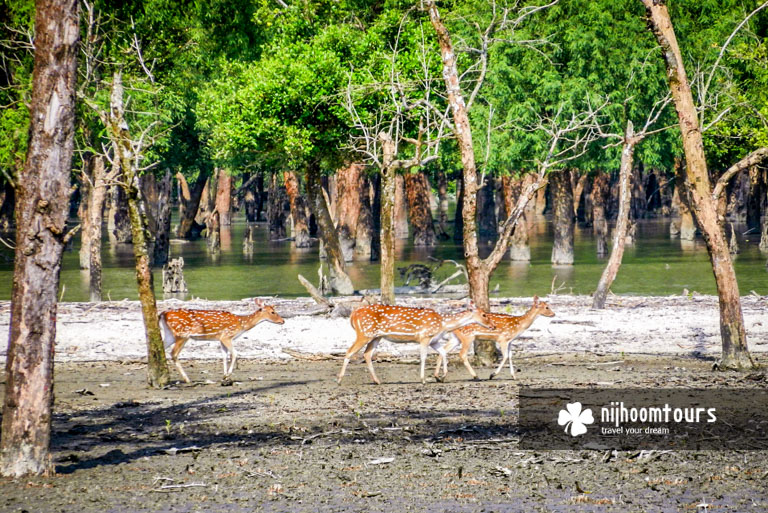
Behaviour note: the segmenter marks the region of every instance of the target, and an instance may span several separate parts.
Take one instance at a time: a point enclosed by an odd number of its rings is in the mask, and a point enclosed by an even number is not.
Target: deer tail
[[[166,320],[165,313],[159,315],[159,326],[160,324],[162,338],[166,349],[171,346],[175,343],[175,337]]]

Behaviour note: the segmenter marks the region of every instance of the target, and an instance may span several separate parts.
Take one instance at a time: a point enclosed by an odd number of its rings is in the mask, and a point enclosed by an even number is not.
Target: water
[[[184,272],[191,296],[214,300],[235,300],[258,295],[302,296],[307,294],[296,278],[300,273],[316,284],[318,267],[317,248],[294,250],[289,242],[268,242],[264,222],[255,231],[254,253],[250,256],[244,255],[241,248],[246,225],[239,219],[232,228],[230,237],[222,233],[222,249],[218,257],[209,253],[204,240],[171,243],[171,257],[183,256],[185,264]],[[642,295],[678,295],[685,289],[707,294],[716,294],[715,284],[704,243],[700,239],[690,242],[668,238],[669,220],[646,220],[638,223],[638,239],[635,245],[626,247],[622,266],[611,290],[617,294]],[[573,266],[553,267],[550,263],[552,240],[551,226],[544,220],[537,223],[531,242],[531,263],[519,263],[503,260],[491,278],[491,289],[499,284],[499,294],[505,296],[547,295],[554,285],[560,293],[589,294],[593,292],[607,260],[596,258],[594,239],[589,228],[577,229],[575,240],[575,262]],[[105,242],[103,256],[103,298],[112,300],[137,299],[132,246],[114,247]],[[762,295],[768,295],[768,273],[765,255],[758,250],[758,237],[754,235],[740,238],[741,253],[734,260],[742,296],[753,290]],[[87,273],[79,270],[77,246],[64,254],[60,294],[64,301],[88,301]],[[449,241],[430,249],[416,248],[405,241],[398,241],[396,267],[426,262],[427,256],[460,261],[464,258],[461,246]],[[377,288],[379,281],[379,263],[356,261],[349,264],[349,273],[357,289]],[[12,252],[3,248],[0,266],[0,299],[10,299],[12,276]],[[457,270],[452,264],[445,264],[436,277],[441,280]],[[155,281],[158,297],[162,297],[160,269],[155,269]],[[482,251],[489,252],[491,248],[485,245]],[[402,281],[396,276],[396,285]]]

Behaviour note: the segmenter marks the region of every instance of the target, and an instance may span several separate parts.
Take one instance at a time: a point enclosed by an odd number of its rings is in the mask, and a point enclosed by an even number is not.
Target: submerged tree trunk
[[[133,246],[139,297],[141,305],[148,351],[148,384],[154,388],[162,388],[169,383],[169,372],[166,364],[165,351],[160,329],[147,242],[145,236],[147,228],[147,213],[140,194],[139,181],[132,161],[134,149],[123,111],[123,90],[120,72],[116,72],[113,77],[109,116],[108,131],[114,150],[116,160],[119,164],[121,173],[120,182],[126,193],[133,236]]]
[[[516,223],[510,243],[509,253],[511,261],[530,261],[531,257],[527,216],[531,215],[529,210],[521,215],[520,220]],[[502,179],[502,188],[504,204],[505,217],[508,217],[512,212],[516,202],[522,192],[524,178],[514,178],[505,175]]]
[[[151,173],[141,176],[140,180],[142,194],[148,209],[148,221],[149,229],[153,239],[152,263],[156,266],[161,266],[167,263],[169,258],[170,246],[171,200],[171,174],[167,169],[160,179]]]
[[[109,201],[108,224],[109,236],[112,243],[130,244],[132,241],[132,235],[129,211],[126,196],[124,189],[114,184],[109,190]]]
[[[49,452],[53,396],[53,362],[59,277],[69,203],[71,163],[74,137],[76,66],[79,34],[78,23],[78,1],[36,1],[34,67],[30,105],[30,122],[26,162],[19,176],[16,218],[17,228],[4,399],[0,445],[0,475],[12,477],[43,474],[54,471]]]
[[[396,172],[395,179],[394,214],[394,233],[396,239],[407,239],[409,236],[409,229],[407,205],[405,189],[405,181],[402,174]]]
[[[275,240],[284,239],[287,233],[286,220],[286,211],[290,212],[290,207],[286,210],[286,204],[287,200],[285,188],[279,182],[277,173],[272,173],[269,178],[267,213],[267,222],[270,240]]]
[[[371,187],[367,176],[362,172],[359,177],[360,183],[359,190],[360,196],[359,201],[360,207],[355,234],[355,258],[360,259],[371,259],[371,247],[373,236],[374,225],[370,194]]]
[[[336,174],[336,205],[335,216],[340,245],[346,261],[351,261],[354,256],[357,223],[361,207],[360,200],[361,175],[363,170],[363,166],[355,163],[338,170]]]
[[[570,170],[567,169],[551,173],[550,178],[550,183],[552,187],[554,240],[551,261],[555,265],[571,265],[574,261],[574,227],[573,204],[573,192],[571,187]]]
[[[329,283],[333,292],[342,295],[349,295],[355,292],[351,280],[346,273],[344,259],[329,208],[322,190],[320,170],[314,163],[307,170],[307,190],[310,204],[316,218],[320,234],[325,248],[329,270]]]
[[[438,212],[438,230],[437,237],[443,240],[447,240],[449,238],[447,230],[448,218],[448,208],[449,204],[448,197],[448,185],[446,173],[441,169],[437,171]]]
[[[607,197],[610,192],[610,178],[608,174],[599,170],[595,176],[591,193],[593,232],[595,234],[596,242],[596,251],[598,257],[603,257],[607,254],[608,236],[608,226],[606,208]]]
[[[495,239],[498,235],[498,226],[496,216],[495,193],[495,179],[491,174],[485,176],[483,185],[479,188],[477,193],[478,197],[477,202],[478,218],[477,222],[478,228],[478,233],[481,239],[488,240]]]
[[[429,185],[424,173],[420,170],[416,172],[405,172],[405,185],[410,222],[413,233],[414,246],[433,246],[436,242],[436,238],[430,206]]]
[[[219,215],[219,221],[221,226],[231,226],[232,196],[232,176],[224,168],[218,169],[216,184],[215,208]]]
[[[294,241],[293,243],[296,248],[307,248],[311,246],[309,234],[309,226],[306,201],[303,195],[300,194],[298,178],[293,171],[284,171],[285,188],[289,199],[293,230],[292,234]]]
[[[592,308],[604,310],[607,294],[616,277],[622,261],[629,223],[629,218],[631,203],[633,157],[635,146],[639,141],[635,136],[632,123],[628,122],[625,133],[620,166],[619,186],[620,190],[618,218],[613,238],[613,245],[610,257],[600,279],[596,290],[593,296]]]
[[[180,172],[175,175],[178,181],[180,190],[179,199],[179,223],[176,236],[181,239],[190,239],[199,235],[199,227],[196,227],[195,219],[207,180],[206,174],[200,173],[197,178],[192,187],[190,188],[185,177]]]
[[[720,323],[722,343],[722,353],[721,368],[752,369],[755,365],[749,353],[741,306],[737,280],[722,225],[718,222],[715,201],[713,197],[698,118],[679,47],[666,4],[652,0],[642,0],[646,7],[649,24],[661,48],[665,61],[669,86],[679,119],[686,161],[686,174],[692,209],[707,245],[718,291],[720,311]]]

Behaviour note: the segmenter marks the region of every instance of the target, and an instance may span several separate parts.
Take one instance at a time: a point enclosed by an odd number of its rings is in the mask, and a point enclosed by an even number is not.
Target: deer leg
[[[370,374],[375,384],[380,385],[381,383],[376,374],[373,367],[372,362],[372,355],[379,342],[380,338],[373,338],[368,344],[365,350],[364,355],[365,360]]]
[[[172,359],[176,367],[183,379],[187,383],[191,383],[187,375],[183,369],[178,359],[178,356],[189,337],[176,337],[171,353]]]
[[[448,361],[447,352],[443,346],[438,339],[434,340],[430,343],[430,347],[438,353],[438,357],[434,376],[437,382],[443,382],[447,373],[447,359]],[[442,378],[439,374],[439,370],[441,366],[441,362],[444,371]]]
[[[351,357],[359,351],[366,343],[370,342],[371,339],[359,333],[356,340],[346,353],[345,358],[343,362],[341,370],[337,378],[337,383],[340,384],[344,376]]]
[[[420,376],[422,384],[426,384],[425,374],[426,356],[427,358],[428,343],[420,343],[420,357],[421,361],[420,368]]]
[[[435,368],[434,377],[439,380],[439,370],[442,362],[444,372],[443,377],[447,376],[447,366],[448,354],[455,348],[458,343],[458,341],[454,334],[451,339],[443,348],[443,352],[441,354],[439,350],[438,351],[440,354],[438,358],[437,364]]]
[[[236,353],[233,345],[233,341],[229,339],[223,339],[219,342],[221,342],[222,350],[224,357],[224,370],[225,378],[231,375],[235,367],[236,361]]]
[[[469,349],[474,339],[469,339],[462,342],[462,346],[460,352],[460,357],[465,367],[475,381],[479,379],[476,373],[472,367],[469,361],[468,356]]]
[[[501,362],[497,369],[492,373],[489,379],[493,379],[503,369],[504,365],[509,357],[509,349],[511,345],[511,338],[505,345],[500,343],[502,347],[503,357]],[[511,366],[511,360],[510,363]]]

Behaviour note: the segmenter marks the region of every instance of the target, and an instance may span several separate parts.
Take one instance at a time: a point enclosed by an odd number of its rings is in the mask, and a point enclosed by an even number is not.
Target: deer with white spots
[[[440,354],[435,372],[436,379],[438,379],[441,362],[444,370],[443,379],[447,371],[447,354],[457,346],[461,345],[460,358],[474,380],[479,378],[468,361],[468,351],[476,339],[496,341],[503,352],[503,359],[498,368],[490,375],[489,379],[493,379],[501,370],[508,359],[512,377],[515,378],[515,373],[510,354],[511,343],[515,338],[528,329],[538,316],[553,317],[554,313],[546,302],[539,301],[538,297],[534,295],[532,307],[524,314],[520,316],[515,316],[503,314],[487,313],[496,328],[488,328],[478,324],[471,324],[460,328],[450,333],[453,339],[444,347],[444,351]]]
[[[420,344],[421,358],[421,382],[425,383],[425,364],[428,347],[431,347],[439,353],[444,354],[440,340],[444,334],[465,325],[476,323],[490,327],[494,326],[486,312],[476,308],[474,303],[470,303],[470,308],[457,314],[442,315],[432,309],[395,306],[379,304],[360,307],[349,316],[351,324],[358,336],[347,352],[337,382],[341,383],[351,357],[365,346],[364,358],[374,383],[381,384],[372,366],[371,357],[381,337],[393,342],[416,342]]]
[[[284,324],[284,319],[276,313],[273,307],[265,304],[263,300],[256,298],[255,302],[257,309],[254,313],[247,315],[237,315],[226,311],[216,310],[191,310],[183,309],[166,311],[159,316],[160,325],[163,333],[163,338],[166,348],[173,346],[171,354],[174,363],[185,382],[190,383],[189,379],[178,360],[178,356],[187,341],[191,338],[201,340],[216,340],[220,342],[223,359],[224,373],[224,381],[228,380],[235,367],[236,359],[236,353],[233,344],[234,340],[263,321],[279,324]]]

